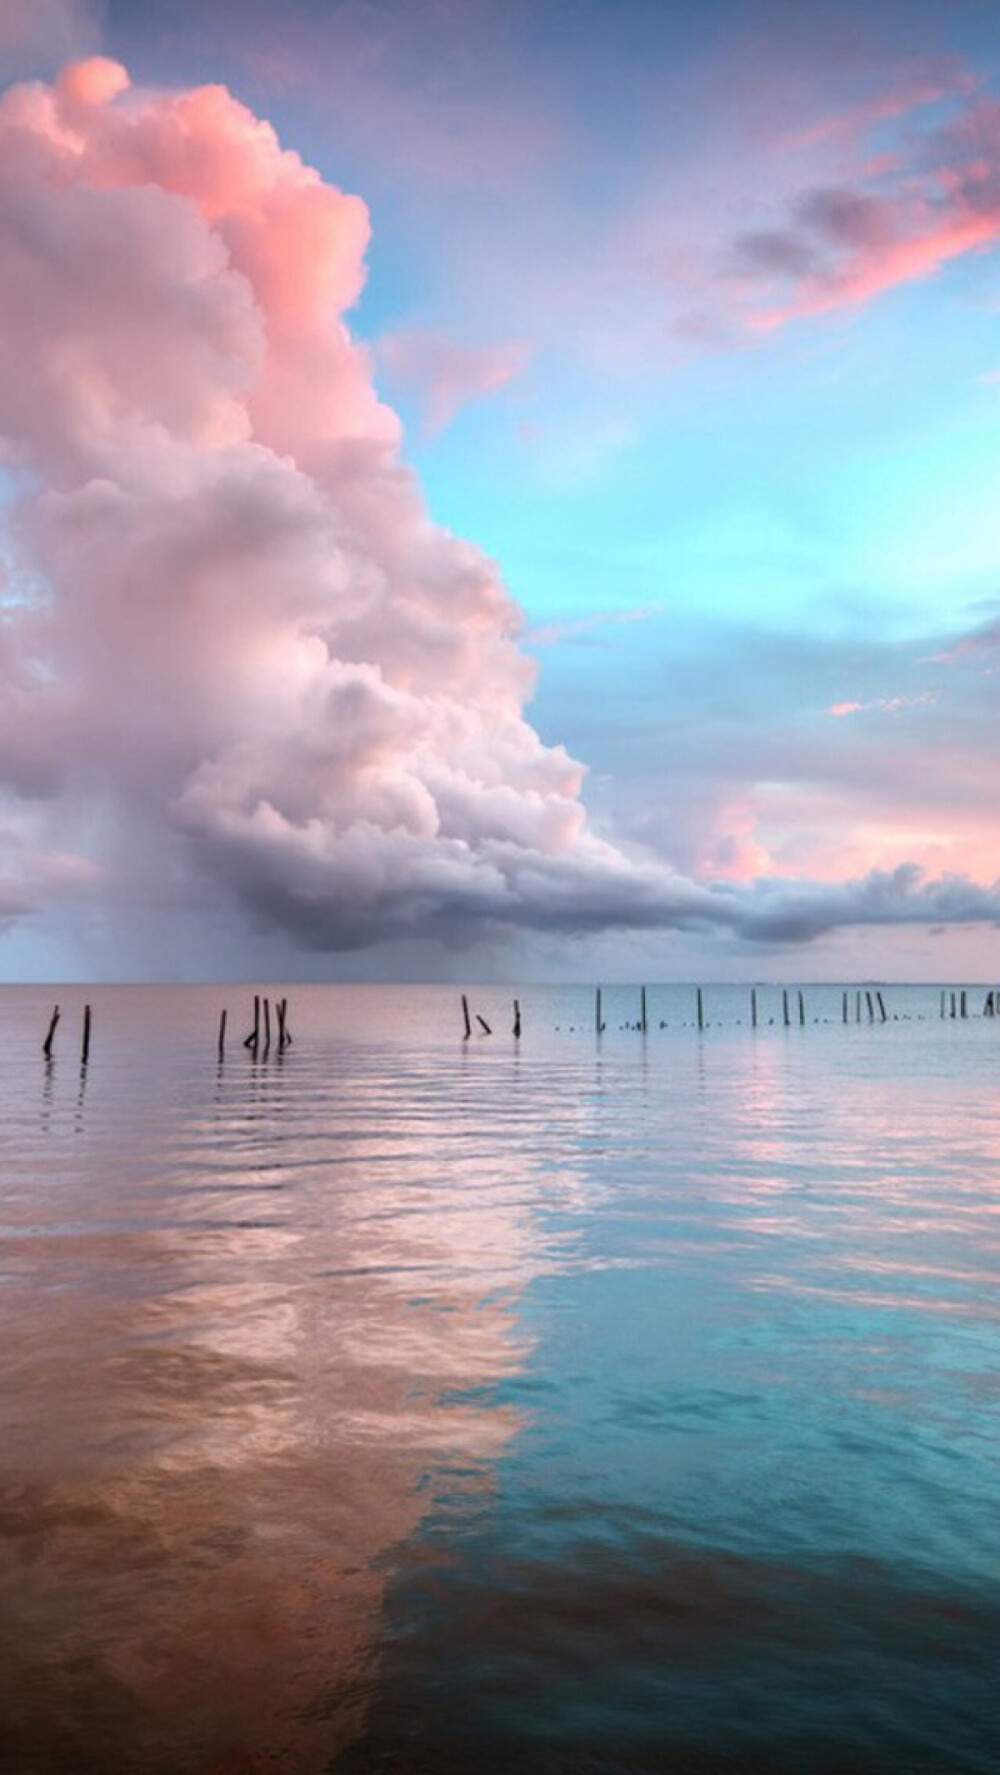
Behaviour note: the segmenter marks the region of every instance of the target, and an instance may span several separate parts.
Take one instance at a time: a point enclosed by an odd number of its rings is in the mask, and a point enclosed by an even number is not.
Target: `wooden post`
[[[220,1019],[218,1037],[218,1056],[221,1061],[224,1056],[225,1039],[227,1019],[227,1011],[224,1007],[220,1015]]]
[[[880,1018],[883,1023],[887,1020],[887,1015],[881,990],[877,990],[875,995],[879,1010]]]
[[[961,1016],[964,1020],[968,1014],[967,1007],[967,992],[964,988],[960,993]]]
[[[756,988],[751,988],[750,1000],[751,1018],[751,1025],[756,1030],[758,1022],[757,1001]]]
[[[481,1015],[477,1014],[477,1020],[486,1034],[491,1035],[492,1031],[489,1025]]]
[[[245,1048],[256,1050],[259,1043],[260,1015],[260,999],[258,994],[254,996],[254,1021],[252,1033],[245,1039],[244,1044]]]
[[[871,992],[866,989],[865,996],[869,1020],[871,1023],[874,1019],[874,1010],[872,996]]]
[[[81,1054],[81,1065],[86,1066],[88,1062],[91,1030],[91,1008],[88,1003],[84,1008],[82,1043]]]
[[[602,989],[597,986],[595,1001],[595,1031],[599,1035],[604,1031],[604,1024],[602,1018]]]
[[[940,1015],[941,1019],[945,1019],[945,1004],[946,996],[945,991],[943,988],[940,993]]]
[[[646,988],[642,985],[641,992],[640,1026],[642,1033],[647,1033],[647,1011]]]
[[[845,989],[842,995],[842,1020],[844,1024],[848,1024],[848,995]]]
[[[799,1021],[800,1026],[804,1026],[806,1020],[805,1016],[804,997],[800,988],[797,994],[798,1001]]]
[[[855,1021],[860,1023],[861,1017],[861,996],[860,991],[857,991],[855,999]]]
[[[697,991],[697,1018],[699,1031],[703,1031],[704,1027],[704,1018],[702,989],[698,986]]]
[[[521,1015],[519,1002],[516,998],[514,1001],[514,1019],[513,1034],[515,1039],[519,1039],[521,1035]]]
[[[464,1022],[464,1035],[463,1039],[470,1039],[472,1031],[467,996],[463,993],[461,1000]]]
[[[790,1020],[788,994],[787,989],[783,989],[782,999],[783,1003],[783,1023],[786,1028],[790,1026]]]
[[[51,1059],[52,1045],[56,1028],[60,1019],[60,1009],[57,1004],[54,1009],[46,1037],[43,1046],[43,1054],[46,1059]]]
[[[956,995],[954,991],[950,991],[950,1020],[955,1019],[957,1012]]]
[[[266,1054],[269,1050],[271,1041],[271,1028],[270,1005],[269,999],[266,996],[263,1001],[264,1019],[264,1050]]]
[[[995,1006],[994,993],[992,990],[987,993],[983,1009],[983,1015],[992,1017],[995,1013]]]

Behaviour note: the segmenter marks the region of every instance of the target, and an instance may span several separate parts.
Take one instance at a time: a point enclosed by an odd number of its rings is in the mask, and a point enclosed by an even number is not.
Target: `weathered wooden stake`
[[[869,1020],[870,1022],[874,1021],[874,1009],[871,991],[866,990],[865,996]]]
[[[880,1014],[880,1018],[883,1023],[888,1020],[882,993],[878,989],[875,994]]]
[[[51,1058],[52,1044],[56,1028],[60,1019],[60,1009],[57,1004],[54,1009],[43,1048],[43,1053],[46,1059]]]
[[[641,989],[641,998],[640,1025],[642,1033],[647,1033],[647,1010],[646,989],[644,985]]]
[[[751,1027],[757,1028],[758,1021],[757,1000],[756,988],[751,988],[750,1002],[751,1016]]]
[[[271,1042],[271,1028],[270,1005],[269,999],[265,997],[263,1001],[264,1019],[264,1047],[265,1053],[269,1050]]]
[[[855,999],[855,1021],[860,1023],[861,1017],[861,996],[860,991],[857,991]]]
[[[963,989],[960,994],[961,1012],[961,1018],[966,1019],[968,1014],[967,1007],[967,991]]]
[[[956,995],[954,991],[950,991],[950,1019],[955,1019],[957,1014],[957,1006]]]
[[[698,986],[697,991],[697,1018],[699,1031],[703,1031],[704,1027],[704,1018],[702,989]]]
[[[983,1015],[992,1017],[995,1013],[995,1006],[994,993],[991,989],[987,994],[984,1002]]]
[[[260,1019],[260,1000],[259,995],[254,996],[254,1021],[252,1033],[244,1040],[244,1047],[256,1051],[259,1041]]]
[[[515,999],[513,1002],[514,1006],[514,1019],[513,1034],[516,1039],[521,1037],[521,1015],[519,1001]]]
[[[219,1031],[218,1036],[218,1056],[220,1060],[224,1057],[225,1039],[227,1020],[227,1011],[224,1007],[220,1015]]]
[[[491,1035],[492,1031],[489,1025],[483,1017],[479,1014],[477,1014],[477,1020],[480,1024],[483,1030],[487,1035]]]
[[[461,998],[464,1022],[464,1035],[463,1039],[470,1039],[472,1032],[470,1017],[467,997],[464,993]]]
[[[91,1008],[88,1003],[84,1008],[82,1043],[81,1054],[81,1065],[85,1066],[88,1062],[91,1030]]]
[[[941,1019],[945,1019],[945,1005],[946,997],[945,990],[942,988],[940,995],[940,1015]]]
[[[845,989],[842,995],[842,1020],[844,1024],[848,1024],[848,995]]]
[[[605,1028],[602,1018],[602,990],[599,986],[596,990],[595,1005],[595,1029],[597,1034],[601,1034]]]
[[[785,1027],[790,1027],[790,1020],[788,994],[787,989],[783,989],[782,999],[783,1001],[783,1022]]]
[[[806,1020],[805,1016],[804,997],[800,988],[797,993],[798,1002],[799,1020],[800,1026],[804,1026]]]

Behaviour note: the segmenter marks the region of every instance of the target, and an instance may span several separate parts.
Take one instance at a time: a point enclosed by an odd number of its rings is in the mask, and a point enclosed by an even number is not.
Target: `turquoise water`
[[[993,1694],[1000,1646],[1000,1020],[981,1015],[986,987],[968,990],[969,1017],[941,1018],[939,989],[882,988],[886,1017],[829,987],[789,996],[762,987],[753,1031],[747,991],[705,989],[700,1032],[693,990],[650,987],[643,1035],[637,990],[606,990],[600,1040],[591,992],[522,990],[522,1040],[513,1040],[511,993],[469,990],[494,1033],[463,1041],[459,994],[448,988],[287,988],[293,1047],[255,1056],[243,1048],[252,995],[244,988],[127,988],[64,992],[51,1067],[39,1053],[55,993],[6,987],[0,1003],[0,1767],[21,1771],[424,1771],[781,1772],[985,1775],[1000,1766],[1000,1710]],[[89,1065],[79,1067],[81,1004],[95,1011]],[[225,1004],[230,1037],[220,1065],[215,1034]]]

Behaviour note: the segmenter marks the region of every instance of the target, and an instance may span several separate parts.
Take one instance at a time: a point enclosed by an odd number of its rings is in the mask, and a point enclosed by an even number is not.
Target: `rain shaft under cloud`
[[[947,917],[939,887],[905,873],[821,891],[791,884],[697,885],[657,861],[632,859],[591,830],[580,797],[583,770],[560,746],[546,746],[524,715],[535,670],[519,646],[520,616],[488,558],[432,523],[400,454],[400,424],[375,393],[369,359],[342,322],[362,289],[369,220],[364,203],[329,186],[221,86],[169,93],[134,91],[119,64],[98,57],[69,67],[55,85],[14,86],[0,102],[0,437],[13,495],[1,641],[0,770],[7,802],[0,834],[0,916],[10,920],[103,876],[109,894],[129,830],[140,831],[144,856],[199,894],[205,881],[296,941],[333,951],[410,933],[460,938],[511,926],[582,932],[612,926],[728,927],[745,936],[795,940],[838,924]],[[957,919],[998,916],[996,893],[948,891]],[[60,835],[80,833],[76,856]]]

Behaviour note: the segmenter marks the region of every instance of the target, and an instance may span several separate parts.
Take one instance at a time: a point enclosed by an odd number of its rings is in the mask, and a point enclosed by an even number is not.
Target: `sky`
[[[1000,835],[995,761],[1000,735],[1000,15],[991,4],[572,3],[568,0],[105,0],[0,0],[0,977],[11,979],[985,979],[999,975]]]

